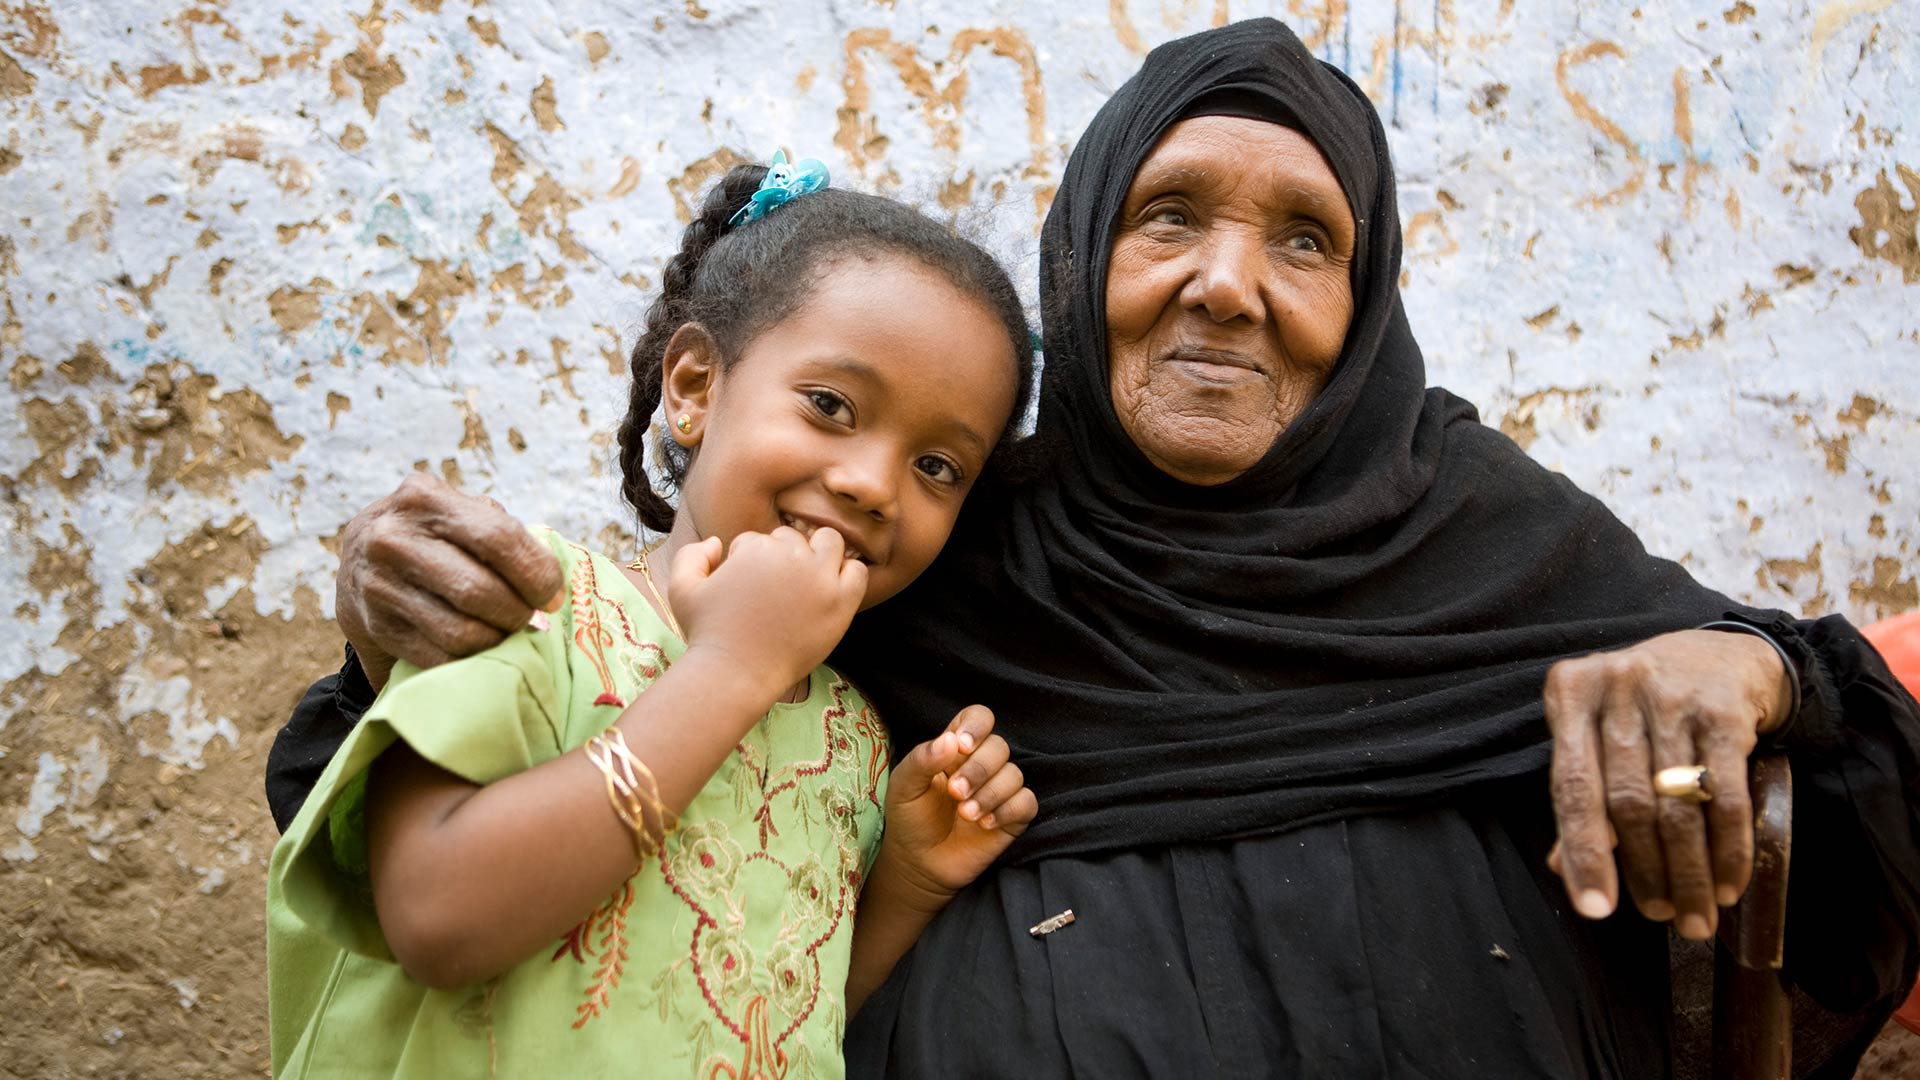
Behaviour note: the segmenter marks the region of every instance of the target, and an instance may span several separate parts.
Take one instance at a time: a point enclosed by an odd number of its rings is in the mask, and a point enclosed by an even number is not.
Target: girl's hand
[[[669,600],[691,647],[714,648],[728,654],[746,677],[766,680],[770,700],[809,675],[839,642],[864,597],[868,567],[862,562],[846,557],[844,539],[832,528],[820,528],[808,537],[784,525],[767,534],[745,533],[736,536],[724,556],[717,536],[685,547],[675,555],[669,576]]]
[[[992,734],[994,716],[985,706],[973,705],[958,713],[943,734],[914,748],[892,772],[887,799],[885,830],[880,859],[910,893],[915,906],[934,911],[977,877],[1025,830],[1038,813],[1037,797],[1025,784],[1021,769],[1009,761],[1010,749],[1002,737]]]

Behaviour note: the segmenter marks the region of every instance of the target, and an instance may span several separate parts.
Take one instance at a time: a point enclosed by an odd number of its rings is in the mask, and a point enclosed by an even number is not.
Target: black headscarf
[[[1072,155],[1043,231],[1044,369],[1038,434],[1025,451],[1032,476],[976,492],[945,554],[915,586],[859,619],[835,660],[877,701],[902,750],[939,732],[958,709],[977,700],[992,708],[1043,809],[1013,858],[1270,834],[1313,821],[1452,797],[1472,785],[1542,769],[1549,748],[1539,700],[1547,667],[1557,659],[1716,619],[1733,605],[1645,549],[1604,507],[1479,423],[1471,404],[1425,384],[1424,364],[1397,291],[1402,239],[1384,129],[1364,93],[1273,19],[1256,19],[1164,44],[1100,111]],[[1217,487],[1186,486],[1154,468],[1123,432],[1108,393],[1104,297],[1115,222],[1136,170],[1172,123],[1211,113],[1257,118],[1296,129],[1317,143],[1342,183],[1357,223],[1353,321],[1329,384],[1250,472]]]

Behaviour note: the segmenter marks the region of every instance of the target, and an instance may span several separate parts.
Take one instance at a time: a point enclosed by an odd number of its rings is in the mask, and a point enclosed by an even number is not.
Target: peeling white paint
[[[334,556],[328,546],[357,509],[390,490],[414,463],[457,475],[526,518],[587,538],[630,523],[597,446],[621,419],[619,368],[663,263],[722,146],[762,157],[776,146],[827,160],[838,182],[931,203],[956,216],[1014,266],[1030,301],[1039,220],[1074,138],[1151,45],[1208,24],[1216,14],[1279,13],[1372,95],[1389,127],[1407,236],[1405,303],[1435,380],[1476,401],[1539,459],[1593,492],[1707,582],[1755,603],[1838,611],[1867,622],[1906,604],[1920,562],[1920,281],[1870,253],[1896,233],[1884,222],[1850,233],[1879,178],[1920,168],[1920,2],[1686,1],[1658,6],[1287,1],[1285,4],[1134,1],[1039,6],[945,0],[719,1],[642,10],[563,0],[494,6],[472,1],[130,7],[80,3],[31,9],[56,29],[34,46],[25,7],[0,9],[0,73],[14,62],[33,86],[0,92],[0,473],[13,527],[0,547],[0,587],[15,629],[0,640],[0,687],[35,674],[57,679],[88,657],[85,632],[132,626],[133,652],[111,696],[113,716],[75,710],[31,784],[17,767],[0,808],[92,802],[108,774],[97,732],[139,730],[130,750],[190,770],[239,744],[227,704],[207,699],[205,671],[169,654],[153,628],[203,625],[249,588],[254,614],[332,613]],[[257,555],[204,581],[186,607],[150,578],[204,531],[250,525]],[[209,378],[213,408],[171,407],[148,383],[150,369]],[[35,583],[42,549],[78,552],[80,579]],[[30,427],[31,409],[72,410],[80,430]],[[390,64],[405,77],[378,94],[351,73]],[[0,701],[0,729],[12,743],[25,701]],[[75,778],[40,795],[48,760]],[[156,474],[165,447],[200,447]],[[8,859],[32,857],[25,826]]]

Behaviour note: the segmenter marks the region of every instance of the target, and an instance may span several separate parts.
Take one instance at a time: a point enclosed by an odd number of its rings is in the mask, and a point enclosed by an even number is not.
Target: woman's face
[[[1264,121],[1212,116],[1188,119],[1171,127],[1136,173],[1117,223],[1106,294],[1110,395],[1125,432],[1156,467],[1186,484],[1211,485],[1227,482],[1254,466],[1327,383],[1343,347],[1353,308],[1350,272],[1356,228],[1342,186],[1316,145],[1297,131]]]

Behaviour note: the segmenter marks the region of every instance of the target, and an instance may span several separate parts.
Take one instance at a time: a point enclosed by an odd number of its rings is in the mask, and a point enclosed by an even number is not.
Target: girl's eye
[[[826,390],[813,390],[808,392],[808,397],[815,408],[827,419],[836,420],[851,419],[851,410],[846,400],[837,394]]]
[[[956,485],[962,480],[963,476],[958,466],[940,455],[928,454],[918,459],[915,466],[930,479],[943,484]]]

